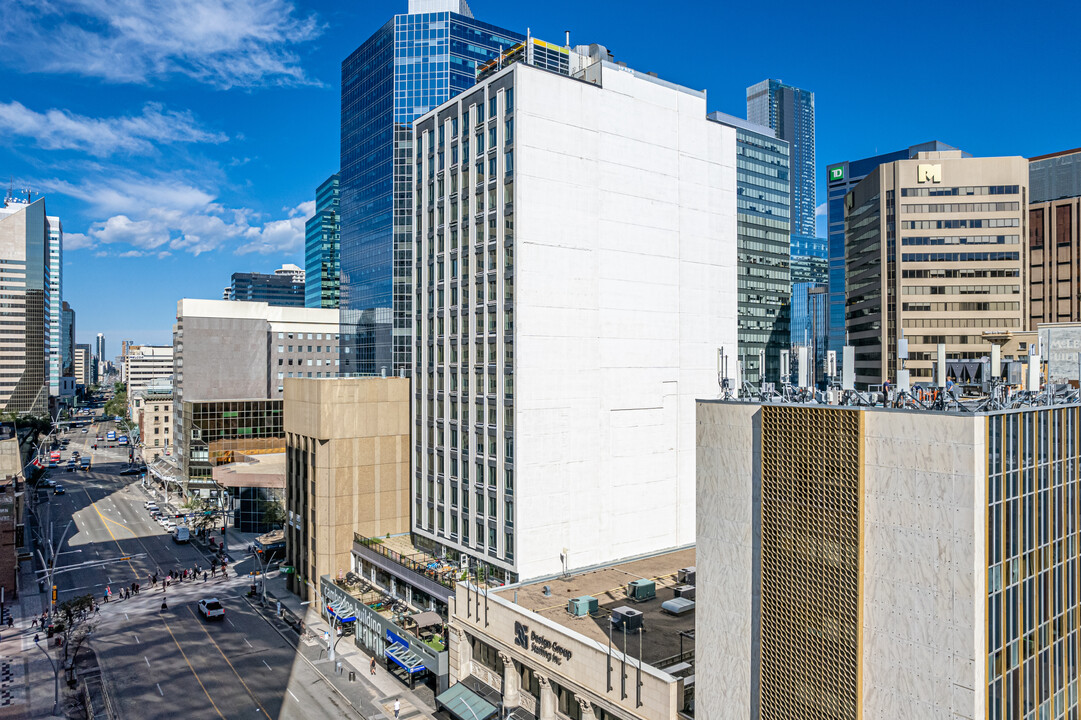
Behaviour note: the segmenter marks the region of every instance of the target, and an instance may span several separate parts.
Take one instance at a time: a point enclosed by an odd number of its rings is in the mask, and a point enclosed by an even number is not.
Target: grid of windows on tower
[[[514,560],[514,106],[513,75],[505,75],[432,118],[418,121],[414,140],[415,178],[415,328],[414,371],[418,431],[414,439],[413,529],[449,546],[485,557],[510,578]]]

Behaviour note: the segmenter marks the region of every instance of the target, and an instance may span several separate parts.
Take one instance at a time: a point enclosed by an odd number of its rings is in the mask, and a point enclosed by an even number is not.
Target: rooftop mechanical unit
[[[694,585],[677,585],[674,589],[675,597],[685,599],[694,600],[696,594]]]
[[[596,613],[599,606],[597,598],[588,595],[570,599],[568,603],[568,611],[570,615],[581,617]]]
[[[643,628],[643,613],[639,611],[626,606],[622,606],[612,610],[611,621],[613,627],[617,629],[624,628],[629,631]]]
[[[671,600],[666,601],[661,605],[662,609],[672,615],[681,615],[685,613],[693,611],[695,607],[695,602],[689,599],[677,597]]]
[[[627,588],[627,597],[637,602],[647,601],[656,597],[656,590],[654,581],[642,579],[629,582]]]
[[[679,570],[677,574],[677,583],[681,585],[694,585],[696,580],[696,566],[690,566]]]

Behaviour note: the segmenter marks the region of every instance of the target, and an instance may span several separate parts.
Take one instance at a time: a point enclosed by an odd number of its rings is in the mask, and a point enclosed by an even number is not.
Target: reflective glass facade
[[[305,306],[305,282],[288,275],[253,273],[234,273],[232,277],[231,292],[231,300],[265,302],[272,306],[301,307]]]
[[[771,130],[722,113],[711,113],[710,119],[736,129],[737,197],[738,350],[744,380],[754,383],[779,380],[780,350],[787,348],[789,339],[790,257],[789,225],[790,197],[789,143],[774,137]],[[763,352],[766,366],[764,377],[760,363]]]
[[[1081,419],[1077,405],[992,414],[988,419],[987,587],[986,607],[987,719],[1054,720],[1078,717],[1079,656],[1081,645],[1078,617],[1081,558],[1078,540],[1079,497],[1079,431]]]
[[[340,227],[339,174],[334,174],[320,185],[316,193],[316,213],[306,222],[305,249],[305,306],[311,308],[338,308],[340,270],[339,249]]]
[[[747,118],[752,122],[775,130],[777,137],[787,141],[790,147],[792,177],[791,186],[791,231],[793,235],[815,236],[816,189],[815,184],[815,109],[813,92],[784,84],[778,80],[769,79],[747,88]]]
[[[179,430],[184,440],[176,443],[180,452],[181,469],[188,495],[198,494],[204,497],[216,497],[219,490],[212,477],[212,467],[238,461],[243,454],[285,453],[285,443],[281,399],[273,400],[229,400],[198,402],[184,402],[180,404]]]
[[[412,319],[412,123],[415,118],[475,84],[475,68],[524,38],[520,35],[454,12],[396,15],[342,63],[341,148],[341,368],[344,373],[410,372]]]

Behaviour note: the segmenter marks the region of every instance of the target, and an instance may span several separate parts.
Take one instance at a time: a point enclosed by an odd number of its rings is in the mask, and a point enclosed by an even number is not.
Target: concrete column
[[[499,656],[504,665],[503,678],[503,693],[504,706],[509,709],[519,706],[520,702],[520,677],[515,669],[512,658],[506,653],[500,652]]]
[[[579,703],[581,720],[596,720],[596,717],[592,707],[591,703],[588,699],[581,697],[576,698],[578,705]]]
[[[457,656],[458,680],[463,680],[472,674],[472,650],[467,633],[463,629],[452,626],[448,626],[448,634],[452,637],[448,638],[451,653],[450,662],[453,667],[455,653]]]
[[[540,688],[540,705],[539,720],[556,720],[556,697],[549,680],[546,676],[537,673],[536,675]]]

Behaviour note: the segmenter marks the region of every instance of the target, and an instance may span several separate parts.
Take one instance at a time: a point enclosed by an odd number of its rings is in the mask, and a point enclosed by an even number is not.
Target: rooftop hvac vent
[[[656,597],[656,590],[654,581],[643,579],[630,582],[627,587],[627,596],[631,599],[637,602],[647,601]]]
[[[696,581],[696,566],[691,566],[678,570],[677,577],[678,584],[694,585]]]
[[[676,599],[679,598],[694,600],[696,595],[695,589],[695,585],[677,585],[674,589]]]
[[[571,615],[580,617],[589,615],[597,612],[599,607],[597,598],[588,595],[570,599],[568,606],[568,611]]]
[[[612,610],[611,621],[613,627],[617,629],[624,628],[629,631],[639,629],[643,627],[643,613],[639,611],[626,606],[622,606]]]

